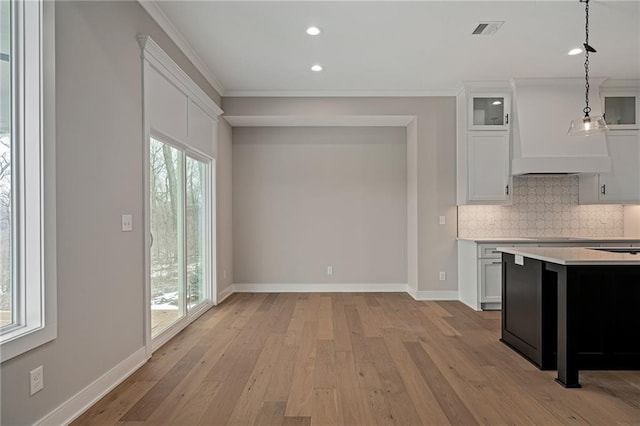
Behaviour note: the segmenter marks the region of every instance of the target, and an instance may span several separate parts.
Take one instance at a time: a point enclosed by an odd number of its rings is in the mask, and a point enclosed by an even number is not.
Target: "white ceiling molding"
[[[607,88],[635,88],[640,87],[640,79],[606,79],[600,87]]]
[[[180,49],[204,77],[215,89],[223,97],[225,90],[221,82],[216,78],[197,53],[192,48],[182,35],[156,3],[156,0],[137,0],[140,4],[166,33],[169,37]]]
[[[298,91],[294,90],[288,91],[263,91],[257,90],[253,91],[239,90],[229,90],[225,92],[225,97],[426,97],[449,96],[454,96],[458,93],[457,88],[438,90],[423,90],[401,91],[382,91],[378,90],[362,91],[345,90],[327,91]]]
[[[286,116],[246,115],[241,115],[229,116],[225,115],[224,118],[232,127],[405,127],[416,117],[409,115],[359,115],[311,116],[296,115]]]

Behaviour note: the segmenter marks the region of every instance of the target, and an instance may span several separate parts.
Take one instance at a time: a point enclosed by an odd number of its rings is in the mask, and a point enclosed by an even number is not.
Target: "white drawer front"
[[[497,246],[495,245],[484,245],[480,244],[482,245],[478,245],[478,257],[481,258],[501,258],[501,252],[500,252],[496,250]],[[506,246],[511,246],[509,245],[503,245]]]

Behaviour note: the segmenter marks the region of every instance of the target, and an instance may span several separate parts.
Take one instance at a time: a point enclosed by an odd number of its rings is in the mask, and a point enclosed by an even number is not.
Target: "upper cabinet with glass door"
[[[508,130],[510,119],[510,108],[511,100],[509,95],[505,93],[471,93],[468,98],[469,103],[468,118],[468,128],[471,130]]]
[[[638,91],[631,90],[629,91],[609,92],[604,92],[602,96],[605,116],[605,120],[610,130],[631,130],[640,128],[638,119],[640,112]]]

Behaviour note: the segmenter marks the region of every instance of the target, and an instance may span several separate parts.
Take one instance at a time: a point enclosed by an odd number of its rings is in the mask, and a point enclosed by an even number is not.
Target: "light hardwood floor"
[[[417,302],[405,294],[355,293],[351,294],[236,294],[211,310],[155,353],[149,362],[75,421],[73,425],[161,425],[317,425],[526,424],[640,424],[640,372],[581,371],[582,389],[564,389],[554,382],[555,372],[542,372],[498,341],[500,332],[500,312],[475,312],[458,302]]]

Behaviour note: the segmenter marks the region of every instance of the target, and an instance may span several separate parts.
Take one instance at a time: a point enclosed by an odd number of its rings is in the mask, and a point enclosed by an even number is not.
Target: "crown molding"
[[[498,80],[476,81],[462,81],[457,87],[457,93],[461,93],[467,90],[506,90],[511,88],[511,80],[506,79],[504,80]]]
[[[409,90],[405,91],[401,90],[396,91],[380,90],[369,90],[365,91],[351,90],[323,91],[285,90],[275,91],[267,90],[263,91],[259,90],[229,90],[225,91],[224,97],[351,97],[355,98],[360,97],[442,97],[456,96],[457,92],[455,87],[450,89],[436,90]]]
[[[405,127],[416,117],[411,115],[342,115],[328,116],[316,115],[318,116],[301,115],[267,116],[261,115],[227,115],[223,118],[233,127]]]
[[[204,77],[222,97],[225,93],[225,89],[221,82],[217,79],[196,52],[185,39],[179,31],[158,5],[156,0],[137,0],[143,8],[167,34],[169,37],[180,49]]]
[[[610,78],[605,80],[601,87],[602,88],[636,88],[634,89],[640,88],[640,79],[612,79]]]

